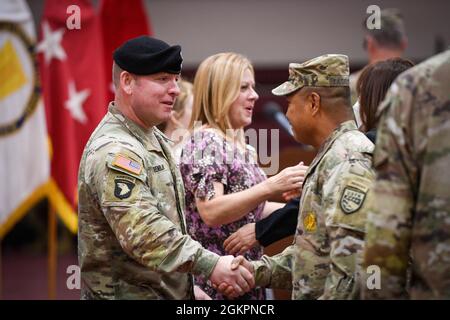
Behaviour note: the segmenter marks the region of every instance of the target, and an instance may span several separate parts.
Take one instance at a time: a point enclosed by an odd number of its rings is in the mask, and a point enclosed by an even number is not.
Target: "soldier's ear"
[[[378,44],[376,40],[372,37],[368,35],[367,34],[365,38],[366,44],[366,51],[368,52],[369,56],[372,56],[378,49]]]
[[[309,99],[310,99],[311,105],[311,112],[312,116],[313,116],[317,115],[321,108],[321,99],[320,95],[316,92],[311,92]]]
[[[405,37],[404,37],[401,42],[400,47],[402,51],[405,51],[408,46],[408,39]]]
[[[132,87],[134,80],[133,76],[128,72],[126,71],[122,71],[120,75],[120,86],[125,93],[129,95],[133,94],[132,93]]]

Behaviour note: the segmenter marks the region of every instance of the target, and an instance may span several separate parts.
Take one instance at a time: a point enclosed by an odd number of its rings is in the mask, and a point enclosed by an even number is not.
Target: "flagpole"
[[[48,279],[48,297],[51,301],[56,299],[56,285],[57,263],[57,228],[56,211],[53,205],[49,201],[48,229],[48,271],[47,275]]]

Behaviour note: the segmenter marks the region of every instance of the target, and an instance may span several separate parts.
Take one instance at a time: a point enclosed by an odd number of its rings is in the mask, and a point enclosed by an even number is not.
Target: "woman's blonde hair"
[[[180,116],[183,115],[186,106],[189,99],[193,94],[193,84],[190,82],[186,80],[178,80],[178,85],[180,89],[180,93],[178,97],[176,99],[173,108],[173,110],[179,114]]]
[[[193,94],[193,85],[190,81],[180,79],[178,82],[178,85],[180,89],[180,93],[178,97],[177,97],[173,106],[173,110],[176,112],[178,117],[180,117],[184,114],[186,105],[189,101],[189,99]],[[159,130],[163,131],[163,133],[167,126],[167,122],[163,122],[157,126]]]
[[[208,125],[225,133],[227,129],[232,129],[229,117],[229,111],[232,104],[238,97],[240,90],[241,82],[244,72],[248,69],[254,75],[254,70],[249,60],[245,57],[236,53],[229,52],[216,54],[207,58],[201,63],[195,76],[193,89],[194,93],[193,111],[189,127],[192,130],[196,121],[204,125]]]

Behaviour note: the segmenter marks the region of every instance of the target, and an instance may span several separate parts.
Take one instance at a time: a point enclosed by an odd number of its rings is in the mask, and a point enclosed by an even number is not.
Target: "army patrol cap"
[[[179,45],[170,46],[165,42],[161,40],[147,36],[141,36],[127,41],[114,51],[113,56],[115,63],[124,70],[137,75],[147,75],[162,72],[177,74],[181,72],[182,63],[181,48]]]
[[[296,63],[289,63],[289,80],[272,90],[273,95],[282,96],[288,95],[301,88],[310,86],[315,87],[349,86],[349,63],[347,55],[335,54],[327,54],[315,58],[300,64]]]

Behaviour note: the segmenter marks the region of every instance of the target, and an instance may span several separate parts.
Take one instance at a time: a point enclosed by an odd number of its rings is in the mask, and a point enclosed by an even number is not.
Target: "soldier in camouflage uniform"
[[[368,219],[364,258],[364,266],[377,265],[381,270],[381,288],[369,290],[365,282],[363,288],[363,298],[388,298],[437,299],[450,298],[450,181],[448,173],[450,165],[450,50],[440,54],[405,72],[395,81],[378,111],[380,119],[374,163],[376,171],[376,179],[368,201]]]
[[[266,256],[250,265],[240,257],[235,259],[235,264],[241,263],[254,272],[257,285],[278,288],[292,288],[292,299],[352,299],[359,296],[359,265],[364,240],[366,216],[363,209],[366,204],[365,199],[374,177],[371,165],[374,145],[363,133],[357,130],[349,100],[348,76],[349,72],[347,56],[330,54],[318,57],[302,64],[289,64],[290,77],[288,81],[273,90],[274,95],[286,95],[289,102],[287,116],[293,128],[296,140],[312,145],[320,150],[306,173],[300,205],[298,223],[293,244],[277,255],[272,257]]]
[[[155,126],[169,117],[175,99],[179,92],[177,81],[180,73],[182,60],[179,46],[170,46],[163,41],[143,36],[128,41],[115,51],[113,72],[116,89],[115,101],[110,104],[108,112],[90,138],[85,148],[80,165],[79,174],[79,259],[81,274],[83,299],[189,299],[194,297],[193,292],[192,276],[188,272],[205,275],[214,283],[226,282],[233,283],[237,292],[241,289],[248,289],[247,281],[252,284],[252,276],[246,269],[232,272],[229,266],[233,256],[221,257],[205,249],[186,234],[184,211],[184,191],[183,182],[170,150],[169,141]]]

